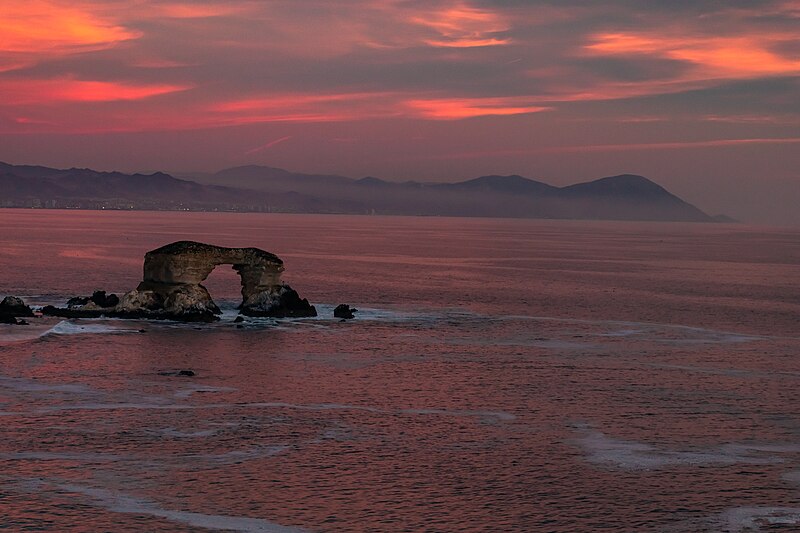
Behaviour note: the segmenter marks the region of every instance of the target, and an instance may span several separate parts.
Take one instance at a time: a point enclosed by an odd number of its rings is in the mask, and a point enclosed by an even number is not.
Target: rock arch
[[[315,308],[288,286],[281,282],[280,276],[284,269],[282,260],[273,254],[257,248],[228,248],[191,241],[177,241],[146,253],[143,269],[143,280],[136,289],[123,296],[117,309],[121,313],[148,315],[163,315],[170,318],[206,320],[214,318],[221,312],[202,283],[218,265],[231,264],[241,278],[242,303],[240,307],[242,314],[253,316],[287,317],[316,316]]]

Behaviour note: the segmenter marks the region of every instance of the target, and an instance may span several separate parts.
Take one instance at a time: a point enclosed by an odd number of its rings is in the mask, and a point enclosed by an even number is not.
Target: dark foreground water
[[[40,305],[101,289],[123,293],[138,284],[144,251],[184,237],[229,246],[258,246],[279,254],[286,262],[286,280],[320,307],[320,318],[278,321],[248,318],[239,330],[233,322],[239,281],[230,267],[218,267],[206,284],[226,312],[220,323],[199,326],[139,321],[40,319],[25,327],[0,326],[0,529],[63,531],[763,531],[800,529],[800,234],[739,226],[233,214],[71,212],[0,210],[0,295],[15,294]],[[333,320],[331,310],[342,301],[363,309],[352,322]],[[195,370],[195,378],[164,375],[182,369]]]

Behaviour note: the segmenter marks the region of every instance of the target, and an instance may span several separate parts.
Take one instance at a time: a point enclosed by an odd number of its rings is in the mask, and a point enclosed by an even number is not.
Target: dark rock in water
[[[119,297],[115,294],[106,295],[106,292],[101,290],[102,291],[95,291],[92,296],[89,300],[99,307],[104,308],[116,307],[119,303]]]
[[[240,323],[244,321],[244,318],[240,315],[234,319],[234,323]]]
[[[67,318],[95,318],[103,316],[112,316],[115,312],[120,299],[114,294],[107,295],[105,291],[95,291],[91,297],[76,296],[68,300],[66,308],[56,308],[52,306],[46,306],[41,312],[46,315]]]
[[[186,377],[193,377],[197,374],[194,371],[186,369],[188,370],[171,371],[167,371],[159,372],[158,374],[163,376]]]
[[[22,299],[14,296],[6,296],[0,303],[0,316],[15,317],[33,317],[34,314],[30,307],[26,305]]]
[[[358,311],[357,309],[351,307],[347,304],[339,304],[334,310],[333,314],[335,318],[350,319],[354,318],[354,313]]]
[[[77,307],[57,308],[51,305],[49,305],[42,308],[41,313],[46,316],[53,316],[63,318],[97,318],[105,316],[111,316],[112,312],[101,309],[88,309]]]
[[[275,318],[298,317],[313,317],[317,316],[316,308],[305,299],[301,299],[296,291],[286,284],[282,284],[259,292],[249,299],[241,306],[240,311],[243,315],[257,317],[271,317]]]
[[[89,303],[90,299],[89,297],[83,297],[77,296],[70,298],[67,302],[67,308],[71,309],[83,307]]]

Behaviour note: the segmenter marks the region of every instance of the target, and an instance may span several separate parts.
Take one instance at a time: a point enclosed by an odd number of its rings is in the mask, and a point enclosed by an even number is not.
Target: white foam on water
[[[612,438],[599,431],[588,431],[575,441],[585,451],[588,462],[629,470],[651,470],[672,467],[710,465],[727,465],[739,463],[752,464],[769,464],[778,463],[784,460],[779,454],[786,453],[798,453],[800,446],[792,445],[764,445],[726,444],[716,448],[696,450],[666,450],[644,443]]]
[[[169,509],[164,508],[149,500],[137,497],[120,492],[70,483],[50,482],[43,480],[31,480],[25,483],[29,489],[34,488],[40,491],[51,485],[61,492],[83,495],[90,504],[113,512],[126,514],[147,515],[194,527],[201,528],[250,533],[300,533],[306,530],[300,528],[283,526],[265,519],[236,516],[216,515]]]
[[[108,324],[84,323],[65,320],[60,322],[45,332],[40,336],[53,335],[69,335],[92,334],[114,334],[138,332],[138,330],[131,327],[120,327]]]
[[[722,513],[718,520],[721,531],[732,533],[750,531],[761,531],[763,527],[773,529],[773,526],[793,526],[792,530],[800,530],[800,508],[778,507],[739,507],[730,509]]]

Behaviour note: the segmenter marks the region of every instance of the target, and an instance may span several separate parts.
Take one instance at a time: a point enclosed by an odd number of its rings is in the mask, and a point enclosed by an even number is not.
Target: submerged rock
[[[339,304],[334,310],[333,314],[335,318],[351,319],[355,317],[354,313],[358,311],[357,309],[351,307],[347,304]]]

